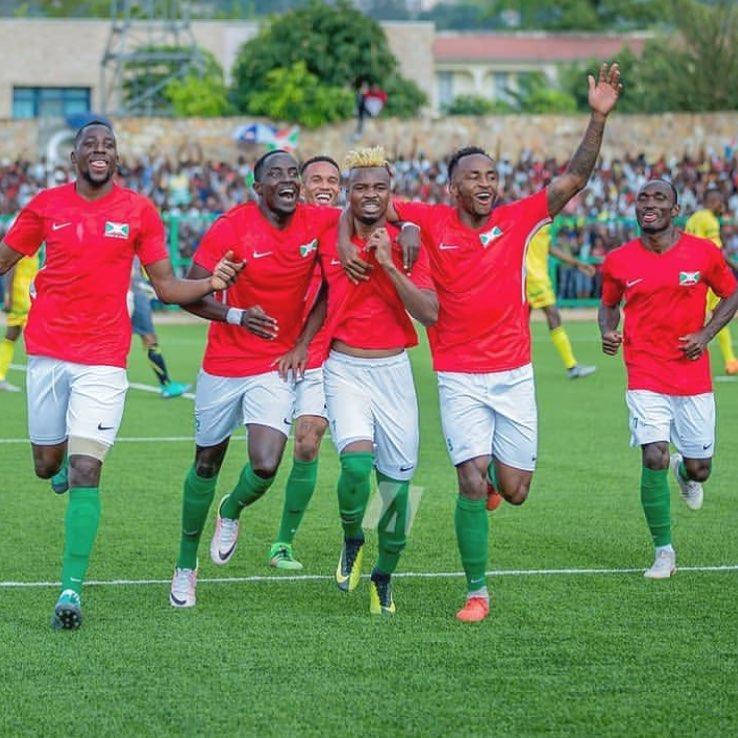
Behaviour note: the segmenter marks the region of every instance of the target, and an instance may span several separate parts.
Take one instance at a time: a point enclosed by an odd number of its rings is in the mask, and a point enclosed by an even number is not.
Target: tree
[[[386,114],[405,106],[404,112],[414,114],[425,102],[425,97],[415,84],[399,76],[397,61],[390,50],[383,32],[378,23],[362,14],[347,0],[339,0],[333,5],[314,0],[310,0],[305,7],[272,18],[270,22],[264,25],[256,37],[242,46],[234,63],[232,99],[239,111],[255,113],[252,103],[254,97],[268,88],[268,74],[275,69],[292,67],[301,61],[308,72],[316,78],[320,87],[349,89],[359,78],[373,79],[390,94]],[[400,91],[410,102],[410,112],[407,100],[393,100],[392,89]]]
[[[228,97],[228,92],[223,80],[190,75],[182,79],[172,80],[165,89],[165,96],[171,102],[174,114],[178,117],[214,117],[227,115],[232,109]]]
[[[304,62],[300,61],[287,68],[276,68],[267,73],[265,88],[251,95],[249,111],[254,114],[261,115],[277,120],[302,124],[309,128],[316,128],[323,124],[344,119],[352,115],[354,107],[353,95],[346,89],[341,87],[322,85],[317,77],[309,72]]]
[[[445,109],[446,114],[451,115],[478,116],[490,114],[493,112],[494,108],[492,101],[482,96],[471,94],[465,95],[457,95],[453,100]]]
[[[514,106],[518,112],[533,114],[556,113],[569,113],[577,111],[577,100],[566,90],[554,88],[542,73],[530,73],[519,76],[517,90],[507,90],[514,102]]]
[[[728,0],[719,0],[711,6],[692,0],[674,0],[674,9],[668,17],[679,33],[659,36],[647,42],[639,58],[628,49],[623,49],[618,56],[624,82],[624,92],[618,108],[623,112],[656,113],[670,111],[709,111],[738,109],[738,7]],[[586,89],[583,84],[587,73],[596,73],[598,62],[594,60],[584,65],[561,69],[560,85],[576,97],[579,109],[586,109]]]

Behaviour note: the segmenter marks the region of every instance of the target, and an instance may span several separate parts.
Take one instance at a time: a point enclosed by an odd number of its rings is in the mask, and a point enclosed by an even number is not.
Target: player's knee
[[[211,479],[217,476],[219,472],[221,464],[220,462],[213,459],[197,459],[195,463],[195,471],[198,477],[205,479]]]
[[[511,485],[508,485],[500,490],[501,493],[508,503],[514,505],[521,505],[526,501],[529,494],[530,486],[530,480],[525,479],[517,481]]]
[[[689,478],[694,481],[702,483],[708,480],[711,472],[711,460],[685,460],[685,465]]]
[[[669,453],[667,444],[657,443],[649,444],[643,447],[642,460],[644,466],[651,470],[663,470],[668,468],[669,462]]]
[[[253,473],[264,479],[270,478],[276,475],[278,469],[280,458],[269,455],[265,455],[259,458],[252,459],[251,466]]]
[[[300,461],[307,462],[313,461],[317,457],[319,448],[320,438],[314,432],[308,431],[296,434],[295,439],[294,454],[296,459]]]
[[[60,466],[57,460],[42,458],[34,458],[34,471],[37,477],[44,479],[49,479],[59,471]]]
[[[98,459],[87,456],[76,455],[70,457],[69,464],[69,481],[70,487],[98,487],[102,462]]]

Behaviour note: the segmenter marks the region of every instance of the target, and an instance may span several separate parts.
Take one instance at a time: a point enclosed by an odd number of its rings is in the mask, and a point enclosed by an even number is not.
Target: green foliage
[[[189,56],[189,49],[175,46],[151,46],[137,49],[151,55],[161,54],[162,58],[156,61],[142,59],[129,61],[126,66],[126,73],[123,85],[124,96],[129,105],[134,104],[147,89],[155,89],[154,93],[145,100],[145,111],[155,113],[168,113],[173,112],[177,115],[222,115],[230,110],[222,69],[212,53],[200,47],[201,67],[199,76],[196,69],[191,69],[184,77],[180,76],[182,59]]]
[[[492,113],[494,108],[492,101],[482,96],[470,94],[456,96],[450,104],[445,108],[445,112],[449,115],[462,115],[467,116],[484,115]]]
[[[276,68],[266,74],[266,88],[255,93],[251,96],[249,108],[250,112],[277,120],[301,124],[309,128],[316,128],[323,124],[344,119],[351,116],[354,108],[353,95],[345,88],[321,84],[317,77],[308,71],[304,62],[297,62],[288,68]]]
[[[623,49],[616,59],[621,67],[624,90],[618,109],[622,112],[659,113],[669,111],[709,111],[738,109],[738,8],[727,0],[718,0],[712,8],[693,0],[674,0],[674,8],[670,17],[680,34],[661,35],[647,42],[641,56],[637,57],[628,49]],[[599,61],[591,60],[585,64],[561,68],[559,79],[562,88],[575,97],[578,109],[588,110],[586,73],[596,74]]]
[[[404,77],[396,72],[384,79],[382,86],[388,96],[387,102],[381,113],[381,117],[394,117],[404,119],[415,117],[420,109],[427,104],[427,97],[415,82]]]
[[[569,113],[577,111],[577,100],[566,90],[554,88],[542,73],[531,73],[518,76],[518,89],[508,91],[518,112],[533,114],[558,113]]]
[[[214,117],[227,115],[232,109],[228,97],[228,91],[222,79],[218,80],[206,77],[199,77],[190,75],[182,79],[174,79],[166,86],[165,93],[166,97],[171,103],[175,117]]]
[[[257,113],[252,100],[259,99],[258,110],[265,108],[263,94],[269,84],[274,85],[274,77],[268,82],[268,74],[277,68],[289,68],[302,61],[308,72],[316,78],[318,87],[349,89],[360,78],[373,78],[390,93],[388,109],[403,115],[415,114],[425,101],[422,92],[399,76],[397,61],[389,49],[384,33],[377,22],[364,16],[347,0],[339,0],[334,4],[310,0],[305,7],[272,18],[270,23],[264,25],[256,37],[241,47],[233,68],[233,101],[240,111]],[[332,91],[327,97],[335,101],[334,110],[345,110],[343,104]],[[396,99],[402,94],[407,95],[407,100]],[[398,95],[392,95],[392,89],[398,90]]]

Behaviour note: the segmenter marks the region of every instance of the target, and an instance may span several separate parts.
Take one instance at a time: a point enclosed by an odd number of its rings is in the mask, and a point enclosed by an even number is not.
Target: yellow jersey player
[[[39,268],[38,255],[22,258],[11,272],[6,291],[4,308],[8,315],[5,337],[0,344],[0,391],[19,392],[19,387],[7,381],[7,372],[12,361],[15,349],[15,344],[26,324],[31,302],[30,293],[33,281]]]
[[[696,212],[688,219],[685,228],[686,233],[711,240],[719,249],[723,248],[720,232],[720,217],[724,211],[724,200],[721,192],[714,188],[708,188],[705,193],[703,201],[704,208]],[[732,339],[729,325],[726,325],[717,335],[718,344],[724,360],[726,374],[738,375],[738,360],[733,350]],[[710,289],[707,299],[707,310],[712,312],[720,300]]]
[[[526,258],[526,289],[527,299],[532,309],[542,309],[546,316],[552,341],[564,364],[569,378],[574,379],[588,376],[596,371],[596,367],[578,364],[573,352],[570,340],[562,323],[561,316],[556,304],[556,298],[548,272],[548,259],[549,253],[561,261],[575,267],[588,277],[593,277],[596,271],[595,267],[572,256],[552,245],[550,231],[550,226],[546,225],[536,233],[530,243]]]

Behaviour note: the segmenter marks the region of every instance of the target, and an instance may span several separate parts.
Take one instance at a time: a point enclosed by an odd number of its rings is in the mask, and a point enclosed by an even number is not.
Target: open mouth
[[[370,214],[377,214],[380,210],[380,203],[372,201],[362,203],[362,209],[365,213]]]
[[[315,201],[320,204],[325,205],[331,204],[333,200],[331,193],[327,192],[320,192],[315,195]]]
[[[641,219],[643,223],[649,223],[647,224],[653,223],[657,221],[659,217],[659,213],[656,211],[645,211],[642,215]]]
[[[486,206],[490,204],[492,200],[492,194],[489,192],[479,192],[474,195],[474,200],[480,204]]]
[[[89,160],[89,167],[90,171],[99,174],[106,174],[109,168],[109,164],[107,160],[99,158]]]
[[[277,194],[279,198],[287,202],[292,202],[296,201],[297,197],[297,189],[293,186],[286,186],[278,189]]]

